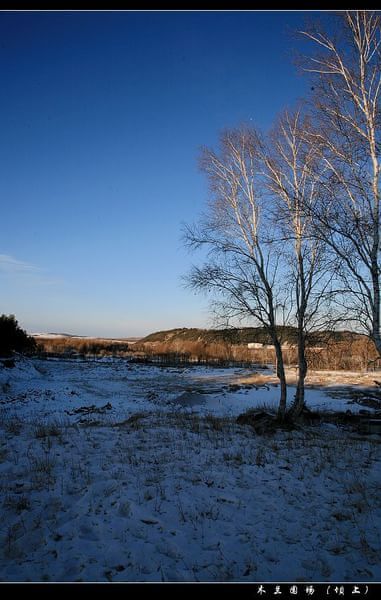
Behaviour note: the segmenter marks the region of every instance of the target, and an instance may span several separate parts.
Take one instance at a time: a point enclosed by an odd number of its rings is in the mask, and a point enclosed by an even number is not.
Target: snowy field
[[[122,359],[105,359],[97,361],[19,360],[14,370],[0,366],[0,542],[0,581],[381,581],[381,436],[361,436],[347,427],[326,424],[294,431],[278,431],[274,435],[257,436],[250,427],[236,425],[236,416],[251,407],[276,405],[279,389],[270,383],[262,387],[236,385],[254,379],[250,370],[198,367],[179,369],[134,365]],[[339,394],[331,376],[328,387],[307,389],[307,402],[309,407],[354,412],[363,409],[343,387]]]

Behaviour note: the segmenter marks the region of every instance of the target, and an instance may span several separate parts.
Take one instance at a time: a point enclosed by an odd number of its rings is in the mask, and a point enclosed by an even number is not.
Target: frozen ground
[[[253,375],[243,369],[167,369],[130,364],[121,359],[97,361],[19,361],[15,369],[0,368],[0,581],[376,581],[381,579],[381,533],[380,436],[361,436],[329,424],[297,431],[278,431],[274,436],[256,436],[250,428],[236,425],[234,417],[250,407],[276,404],[278,388],[270,384],[257,388],[235,387]],[[307,400],[309,407],[355,411],[363,408],[345,393],[328,395],[329,390],[308,389]]]

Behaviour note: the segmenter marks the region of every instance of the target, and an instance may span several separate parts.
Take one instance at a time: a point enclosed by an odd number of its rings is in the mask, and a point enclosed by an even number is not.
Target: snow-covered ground
[[[19,360],[15,369],[0,367],[0,541],[0,581],[376,581],[381,579],[381,510],[380,477],[381,441],[379,435],[361,436],[348,429],[327,424],[294,431],[279,431],[270,436],[257,436],[250,427],[236,425],[236,416],[252,406],[276,406],[279,390],[272,384],[257,388],[236,385],[252,375],[243,369],[216,369],[204,367],[176,369],[134,365],[122,359],[105,359],[97,361]],[[306,390],[309,407],[353,412],[364,408],[349,395],[316,388]]]

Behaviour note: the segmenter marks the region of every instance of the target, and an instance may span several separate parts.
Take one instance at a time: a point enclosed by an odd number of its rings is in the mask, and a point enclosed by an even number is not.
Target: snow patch
[[[381,448],[378,436],[363,437],[331,424],[292,432],[278,431],[272,436],[256,436],[250,428],[237,426],[235,417],[247,408],[277,406],[279,391],[278,386],[231,388],[246,370],[205,368],[169,369],[130,364],[122,359],[83,361],[21,359],[14,369],[0,368],[0,482],[2,493],[0,508],[0,580],[7,581],[374,581],[381,579],[380,551],[381,505],[379,479]],[[324,389],[307,389],[308,407],[357,411],[349,396],[330,397]]]

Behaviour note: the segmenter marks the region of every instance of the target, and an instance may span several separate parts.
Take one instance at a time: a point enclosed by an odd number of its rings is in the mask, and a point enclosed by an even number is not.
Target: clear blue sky
[[[306,93],[309,80],[298,75],[292,60],[293,49],[305,47],[292,33],[305,23],[307,12],[248,12],[0,12],[0,166],[1,219],[0,224],[0,313],[15,313],[21,325],[30,332],[62,331],[85,335],[130,336],[178,326],[209,326],[207,301],[182,288],[181,278],[197,260],[181,246],[181,223],[196,220],[207,198],[206,184],[196,165],[200,145],[215,145],[221,129],[252,120],[259,127],[266,130],[280,111]]]

